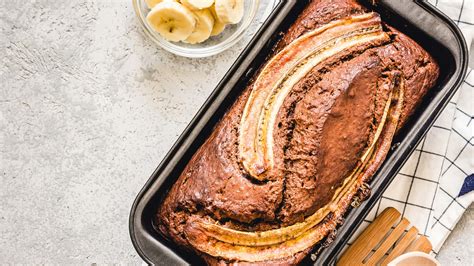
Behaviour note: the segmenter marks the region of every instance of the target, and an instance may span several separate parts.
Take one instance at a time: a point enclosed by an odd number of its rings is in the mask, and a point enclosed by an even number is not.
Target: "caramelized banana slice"
[[[380,22],[380,18],[374,13],[370,13],[333,22],[304,35],[293,42],[274,57],[265,67],[257,79],[244,109],[239,130],[239,153],[243,166],[253,178],[262,181],[267,179],[265,172],[273,168],[273,130],[277,114],[284,100],[295,84],[321,62],[348,48],[367,43],[379,41],[384,42],[389,40],[389,36],[383,32]]]
[[[251,262],[271,260],[288,257],[294,254],[304,250],[320,241],[328,232],[335,229],[336,225],[336,221],[329,221],[313,228],[296,238],[277,245],[263,246],[253,247],[255,246],[247,246],[235,245],[218,241],[205,233],[200,227],[195,224],[191,223],[186,227],[185,232],[187,239],[194,247],[203,252],[215,257],[219,257],[231,260],[247,261]]]

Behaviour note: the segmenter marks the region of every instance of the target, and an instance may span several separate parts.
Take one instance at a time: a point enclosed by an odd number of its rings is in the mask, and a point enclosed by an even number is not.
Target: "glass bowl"
[[[236,43],[243,37],[245,32],[253,21],[260,20],[261,23],[270,13],[276,4],[276,0],[269,1],[267,0],[244,0],[244,15],[241,21],[237,24],[231,25],[227,25],[224,31],[219,35],[210,37],[209,39],[202,43],[194,44],[190,44],[182,42],[172,42],[165,39],[148,24],[146,17],[150,10],[147,6],[144,0],[132,0],[134,9],[142,27],[146,35],[157,44],[164,49],[174,54],[181,56],[195,58],[206,57],[214,55],[224,51],[232,46]]]

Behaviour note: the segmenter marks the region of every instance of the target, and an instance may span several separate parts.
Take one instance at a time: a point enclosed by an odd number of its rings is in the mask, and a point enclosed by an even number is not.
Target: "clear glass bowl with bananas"
[[[265,19],[277,1],[259,0],[133,0],[134,9],[147,36],[164,49],[178,55],[188,57],[205,57],[217,54],[227,49],[240,40],[246,30],[256,18]]]

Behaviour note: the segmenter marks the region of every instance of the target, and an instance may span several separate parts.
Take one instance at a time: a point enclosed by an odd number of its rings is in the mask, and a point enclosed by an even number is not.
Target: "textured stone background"
[[[111,263],[115,262],[138,264],[141,260],[131,245],[128,233],[128,214],[134,198],[149,176],[248,41],[253,30],[235,47],[217,56],[205,59],[186,59],[164,52],[144,37],[133,12],[130,0],[89,1],[83,0],[64,1],[50,0],[0,0],[0,171],[0,263]],[[472,243],[472,210],[462,231],[468,235],[454,234],[453,247],[465,238]],[[456,248],[456,256],[463,258],[469,255]],[[450,256],[442,254],[442,259],[450,260]]]

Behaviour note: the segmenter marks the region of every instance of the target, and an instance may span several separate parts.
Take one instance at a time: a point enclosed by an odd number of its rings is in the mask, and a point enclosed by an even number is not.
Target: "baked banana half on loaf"
[[[408,37],[382,22],[378,14],[367,10],[354,0],[315,0],[310,2],[276,47],[274,54],[262,67],[251,83],[217,125],[208,139],[192,158],[159,207],[156,218],[156,225],[162,235],[180,246],[201,256],[210,264],[295,264],[302,260],[318,242],[335,230],[350,205],[364,190],[365,185],[385,159],[397,130],[401,128],[425,94],[436,82],[439,70],[433,58],[416,43]]]

